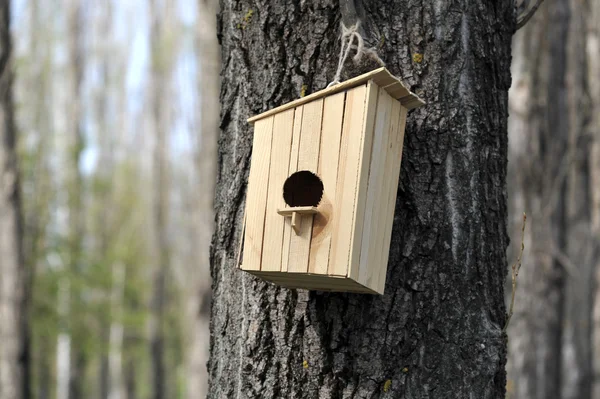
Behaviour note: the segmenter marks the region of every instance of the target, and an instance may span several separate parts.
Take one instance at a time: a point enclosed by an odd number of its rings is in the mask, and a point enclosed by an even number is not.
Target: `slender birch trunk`
[[[111,322],[109,342],[109,399],[124,399],[123,369],[122,365],[123,351],[123,340],[124,328],[122,319],[123,315],[123,309],[122,311],[126,274],[125,266],[122,262],[118,262],[113,265],[112,276],[111,311]]]
[[[600,135],[600,80],[597,73],[600,69],[600,27],[598,21],[600,21],[600,0],[590,0],[587,12],[586,37],[587,71],[589,84],[590,114],[591,118],[588,131],[591,139],[589,164],[590,172],[590,181],[594,184],[590,185],[591,217],[591,227],[595,242],[595,254],[596,263],[595,268],[596,272],[592,324],[593,377],[592,384],[593,399],[600,398],[600,183]]]
[[[82,125],[82,109],[81,88],[83,76],[82,19],[82,9],[79,0],[69,0],[65,1],[67,17],[67,31],[68,71],[66,83],[69,95],[66,99],[65,109],[67,129],[64,152],[66,157],[64,167],[67,218],[66,223],[66,231],[68,247],[68,255],[65,272],[59,284],[59,317],[61,321],[61,329],[58,336],[57,351],[57,388],[56,399],[78,399],[77,395],[81,392],[82,379],[79,367],[85,364],[78,348],[73,346],[73,317],[74,307],[72,302],[78,291],[71,282],[71,275],[76,274],[81,265],[79,264],[84,226],[83,211],[83,185],[80,170],[80,159],[83,148]]]
[[[20,197],[19,175],[17,166],[16,139],[12,93],[12,48],[10,26],[10,3],[3,0],[0,4],[0,399],[22,399],[24,391],[23,383],[25,374],[23,359],[24,347],[24,336],[26,332],[25,285],[25,275],[22,247],[22,221]]]
[[[169,390],[166,385],[168,380],[165,365],[165,319],[167,280],[169,272],[170,263],[168,229],[169,205],[169,139],[168,135],[170,112],[170,79],[172,63],[168,47],[169,22],[172,14],[172,4],[162,5],[156,0],[149,0],[150,14],[151,72],[150,80],[151,98],[150,108],[152,125],[154,130],[155,143],[153,155],[153,202],[152,206],[154,242],[153,247],[154,254],[153,258],[154,268],[152,278],[152,288],[150,308],[150,340],[152,395],[152,399],[165,399]]]

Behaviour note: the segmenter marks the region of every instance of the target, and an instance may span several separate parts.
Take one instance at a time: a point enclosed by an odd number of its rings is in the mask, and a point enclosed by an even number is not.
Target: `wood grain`
[[[342,92],[325,98],[324,105],[322,131],[318,168],[318,174],[322,180],[324,188],[323,198],[318,206],[319,213],[314,217],[309,260],[309,273],[327,274],[333,228],[333,214],[337,205],[336,198],[336,187],[340,146],[346,93]]]
[[[370,163],[372,152],[373,135],[377,111],[377,107],[379,87],[371,81],[367,85],[367,91],[365,105],[365,113],[361,141],[358,153],[358,171],[355,196],[356,197],[351,228],[352,231],[348,269],[348,276],[355,280],[358,280],[360,254],[365,211]]]
[[[288,176],[297,171],[299,144],[300,146],[300,138],[302,123],[302,118],[304,109],[304,105],[295,109],[295,112],[293,128],[291,149],[289,155],[290,158],[288,170]],[[281,271],[286,272],[288,271],[289,257],[290,242],[292,234],[295,234],[291,226],[291,218],[284,218],[284,231],[282,248]]]
[[[366,84],[349,90],[347,94],[338,164],[338,174],[336,184],[336,211],[333,217],[333,226],[334,232],[332,236],[328,274],[342,276],[347,276],[354,214],[355,198],[358,176],[360,153],[365,110],[366,90]]]
[[[377,283],[375,290],[383,295],[385,287],[385,283],[392,229],[400,172],[400,167],[402,155],[406,118],[408,109],[395,101],[392,110],[391,141],[392,145],[386,155],[386,170],[390,170],[390,175],[384,200],[380,206],[385,210],[382,216],[383,222],[386,223],[382,226],[383,232],[383,237],[380,242],[381,248],[376,250],[377,258],[373,261],[377,266],[376,273],[373,277],[373,284]]]
[[[261,270],[272,271],[277,271],[281,270],[282,250],[285,220],[277,211],[285,206],[282,193],[283,185],[288,176],[288,172],[291,152],[294,118],[294,108],[274,115],[272,144],[271,149],[271,166],[269,171],[268,190],[263,245],[263,258],[261,264]]]
[[[379,243],[383,238],[383,228],[384,222],[382,218],[385,211],[381,204],[390,180],[389,171],[385,169],[386,153],[389,147],[393,103],[397,102],[385,90],[380,90],[378,97],[377,113],[374,131],[372,151],[367,188],[367,195],[361,245],[359,267],[358,281],[362,284],[370,287],[375,271],[380,265],[375,262],[376,252],[380,247]]]
[[[363,85],[371,80],[381,87],[388,87],[403,96],[400,102],[410,109],[418,107],[426,103],[416,95],[408,90],[400,80],[389,72],[386,68],[382,67],[372,71],[311,94],[291,102],[249,118],[247,122],[253,122],[273,115],[288,109],[294,108],[320,98],[325,97]],[[400,90],[399,87],[402,87],[406,90]]]
[[[273,126],[274,118],[270,117],[255,123],[254,132],[251,164],[248,182],[248,190],[246,202],[246,226],[242,267],[245,270],[260,270],[262,255],[262,246],[267,198],[267,193],[270,163]]]
[[[318,99],[304,105],[298,155],[297,170],[307,170],[316,174],[318,166],[321,132],[324,99]],[[301,225],[298,233],[291,234],[289,248],[288,272],[307,272],[312,231],[313,215],[303,215]]]

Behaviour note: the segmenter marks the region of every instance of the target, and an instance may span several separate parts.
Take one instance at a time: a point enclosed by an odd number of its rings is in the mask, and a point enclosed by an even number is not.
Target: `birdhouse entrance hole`
[[[297,235],[300,233],[301,223],[301,215],[311,215],[317,213],[317,207],[321,200],[324,188],[321,179],[316,175],[309,171],[299,171],[288,177],[284,183],[283,192],[283,197],[285,202],[290,208],[279,209],[278,213],[284,217],[291,216],[291,225]]]
[[[321,200],[323,193],[324,186],[320,178],[310,171],[299,171],[288,177],[284,183],[283,190],[283,194],[284,200],[289,207],[316,207]]]

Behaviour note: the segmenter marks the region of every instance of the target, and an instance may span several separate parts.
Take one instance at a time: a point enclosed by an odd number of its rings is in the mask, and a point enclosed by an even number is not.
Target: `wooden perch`
[[[307,206],[302,207],[295,207],[279,209],[278,208],[277,213],[285,217],[291,216],[291,225],[295,233],[298,235],[301,227],[301,214],[317,214],[317,207]]]

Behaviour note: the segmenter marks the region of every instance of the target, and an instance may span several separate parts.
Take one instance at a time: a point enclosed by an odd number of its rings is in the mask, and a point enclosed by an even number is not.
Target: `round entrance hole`
[[[323,184],[320,178],[316,174],[305,170],[296,172],[289,176],[286,180],[283,187],[283,198],[287,205],[291,207],[310,206],[316,207],[321,200],[323,193]]]

